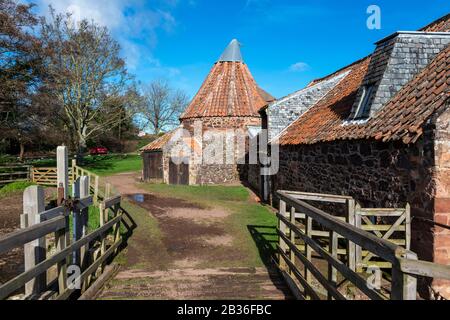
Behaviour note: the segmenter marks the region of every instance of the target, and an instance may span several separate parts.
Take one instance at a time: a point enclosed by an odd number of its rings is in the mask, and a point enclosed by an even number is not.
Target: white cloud
[[[305,71],[310,69],[310,66],[306,63],[302,62],[298,62],[293,64],[289,67],[289,69],[290,71],[295,72],[300,72]]]
[[[177,5],[178,0],[161,0],[150,5],[146,1],[138,0],[98,0],[94,1],[90,0],[34,0],[33,2],[37,4],[41,14],[49,16],[48,6],[50,5],[55,9],[57,13],[68,12],[72,12],[75,21],[83,19],[93,20],[100,25],[107,27],[122,46],[123,52],[128,66],[131,70],[138,68],[140,62],[143,57],[152,57],[152,51],[157,44],[157,33],[159,29],[165,32],[173,32],[177,24],[176,20],[171,13],[170,10]]]

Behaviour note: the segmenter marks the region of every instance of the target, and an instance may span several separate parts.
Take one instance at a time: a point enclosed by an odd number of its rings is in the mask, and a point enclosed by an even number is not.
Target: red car
[[[105,147],[92,147],[94,148],[90,148],[89,151],[90,155],[103,155],[108,153],[108,149]]]

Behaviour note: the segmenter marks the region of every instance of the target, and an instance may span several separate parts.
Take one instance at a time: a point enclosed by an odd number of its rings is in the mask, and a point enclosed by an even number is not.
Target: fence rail
[[[30,181],[31,173],[31,166],[25,165],[17,165],[11,166],[13,165],[9,166],[0,166],[0,186],[10,183],[20,181]]]
[[[107,193],[111,188],[107,186],[102,201],[98,202],[99,227],[89,232],[89,207],[93,205],[98,193],[92,196],[93,186],[98,186],[98,179],[92,185],[87,171],[75,166],[69,174],[67,147],[58,147],[57,157],[58,163],[57,169],[53,168],[39,168],[42,175],[48,177],[35,177],[43,184],[50,183],[58,185],[58,207],[45,210],[45,200],[43,187],[38,185],[29,187],[24,191],[23,202],[24,211],[21,217],[21,228],[0,238],[0,254],[8,252],[18,247],[24,246],[24,271],[0,286],[0,299],[5,299],[18,294],[18,290],[24,287],[24,294],[19,297],[26,299],[67,299],[75,293],[79,296],[85,292],[103,271],[110,258],[117,252],[122,242],[120,228],[121,224],[129,230],[130,224],[123,220],[125,211],[121,208],[121,195],[112,197]],[[69,180],[73,181],[72,190],[72,198],[68,196]],[[47,280],[53,273],[53,279]],[[47,240],[51,241],[48,246]]]
[[[355,290],[369,299],[376,300],[384,299],[403,300],[416,300],[417,288],[417,276],[423,276],[450,279],[450,266],[445,266],[418,260],[415,253],[390,241],[385,237],[380,237],[373,233],[351,224],[345,219],[331,215],[299,199],[299,196],[308,196],[310,200],[316,200],[313,195],[302,194],[285,191],[277,191],[280,201],[280,208],[277,216],[279,220],[278,232],[279,236],[279,242],[278,247],[279,257],[278,266],[298,298],[325,299],[347,299],[343,287],[352,284]],[[367,280],[369,275],[358,271],[346,253],[344,260],[339,253],[342,247],[353,247],[359,247],[379,260],[389,262],[391,269],[391,281],[375,284]],[[320,225],[322,233],[318,236],[312,232],[314,224],[317,230]],[[325,201],[329,199],[340,201],[339,197],[321,198],[317,201]],[[396,210],[397,216],[403,216],[406,211]],[[319,264],[325,264],[326,273],[320,268]],[[372,267],[369,261],[367,267]],[[375,270],[380,268],[375,265]],[[305,220],[301,223],[301,217]]]

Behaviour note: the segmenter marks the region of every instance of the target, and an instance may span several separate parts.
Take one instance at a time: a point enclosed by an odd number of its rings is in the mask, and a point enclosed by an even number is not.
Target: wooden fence
[[[8,166],[0,166],[0,187],[6,184],[18,181],[30,181],[31,179],[31,166],[23,165],[10,165]]]
[[[72,160],[72,163],[68,170],[69,174],[69,182],[72,183],[81,176],[85,176],[89,177],[89,187],[93,194],[93,199],[95,206],[104,198],[104,192],[101,191],[99,186],[100,180],[99,176],[81,167],[77,166],[75,160]],[[30,181],[31,181],[39,185],[52,186],[57,187],[57,167],[32,167],[31,173],[32,172]]]
[[[76,179],[72,187],[73,197],[68,196],[68,184],[69,178],[67,165],[67,149],[59,147],[58,152],[58,163],[61,158],[63,163],[58,169],[58,206],[45,211],[44,192],[42,186],[32,186],[27,188],[24,193],[24,212],[21,216],[21,229],[0,238],[0,254],[10,251],[18,247],[24,246],[24,265],[25,271],[0,286],[0,299],[6,299],[20,293],[20,289],[24,287],[24,294],[19,297],[26,299],[67,299],[73,295],[79,296],[88,289],[101,273],[108,261],[117,251],[122,242],[120,231],[121,222],[126,228],[130,225],[123,221],[124,211],[121,206],[121,196],[111,197],[107,194],[99,204],[99,215],[100,227],[94,230],[89,231],[89,208],[93,203],[93,197],[90,193],[90,180],[88,176],[82,176]],[[52,279],[46,278],[53,274]],[[70,217],[73,222],[71,228]]]
[[[445,266],[418,260],[415,253],[371,232],[364,230],[350,223],[344,218],[331,215],[299,199],[306,196],[311,197],[307,200],[326,201],[325,195],[303,194],[286,191],[277,191],[280,201],[278,234],[279,238],[278,251],[279,255],[278,266],[297,298],[326,299],[344,300],[349,298],[346,289],[351,285],[358,295],[358,299],[366,299],[381,300],[385,299],[402,300],[416,300],[417,276],[423,276],[450,280],[450,266]],[[364,273],[355,269],[357,257],[353,261],[347,250],[341,257],[340,250],[353,247],[362,248],[361,252],[366,252],[378,260],[390,263],[390,281],[377,275],[381,275],[380,267],[369,263]],[[320,234],[312,232],[314,225],[316,229],[322,230]],[[331,196],[334,200],[339,201],[340,196]],[[305,222],[298,221],[303,218]]]

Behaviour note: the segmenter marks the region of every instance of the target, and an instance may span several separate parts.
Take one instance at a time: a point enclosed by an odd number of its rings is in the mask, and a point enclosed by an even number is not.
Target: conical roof
[[[219,59],[214,65],[200,89],[185,111],[181,118],[182,119],[206,117],[248,116],[259,116],[259,110],[270,102],[274,100],[272,96],[259,88],[247,66],[243,61],[238,42],[235,38],[227,47]]]
[[[240,50],[240,43],[235,39],[233,39],[224,51],[218,61],[221,62],[243,62],[243,59]]]

